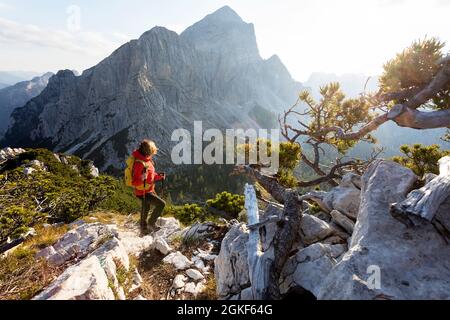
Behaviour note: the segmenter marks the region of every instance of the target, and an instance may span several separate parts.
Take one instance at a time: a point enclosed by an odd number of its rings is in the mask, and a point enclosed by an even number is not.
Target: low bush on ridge
[[[95,178],[90,175],[88,169],[88,163],[74,156],[68,157],[68,164],[61,163],[50,151],[43,149],[32,149],[6,162],[0,172],[0,244],[10,238],[16,238],[30,227],[38,223],[49,222],[71,222],[87,214],[114,193],[115,181],[112,177],[101,175]],[[24,172],[24,167],[32,160],[39,160],[44,164],[45,170],[38,169],[27,176]]]

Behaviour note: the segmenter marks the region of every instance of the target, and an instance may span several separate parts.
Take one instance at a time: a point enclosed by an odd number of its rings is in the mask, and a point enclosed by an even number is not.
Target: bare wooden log
[[[278,227],[273,239],[271,247],[263,252],[262,249],[259,230],[260,226],[258,208],[255,191],[252,185],[247,184],[245,188],[245,205],[247,210],[248,224],[253,227],[250,230],[248,246],[247,245],[249,273],[253,299],[258,300],[280,299],[279,280],[282,269],[288,258],[292,247],[297,238],[299,228],[301,219],[301,204],[296,193],[292,191],[287,194],[283,213],[282,223],[277,224]]]
[[[401,91],[397,92],[386,93],[384,94],[380,92],[376,95],[378,96],[380,101],[387,102],[395,100],[401,100],[408,99],[414,96],[424,88],[412,88],[408,89],[405,89]]]
[[[247,258],[249,269],[249,275],[251,284],[253,300],[263,300],[266,295],[267,290],[269,286],[268,284],[269,278],[268,276],[271,262],[267,258],[261,250],[261,243],[259,228],[250,228],[249,240],[247,248]],[[246,184],[245,187],[245,206],[247,211],[248,225],[257,225],[259,222],[259,213],[256,195],[255,191],[252,185]]]
[[[259,195],[257,195],[258,199],[259,200],[269,205],[272,205],[278,207],[282,209],[283,207],[283,205],[277,202],[269,201],[271,200],[266,199],[263,197]]]
[[[409,108],[403,105],[395,105],[388,114],[388,118],[393,121],[398,125],[402,127],[407,127],[417,129],[430,129],[435,128],[450,127],[450,109],[440,110],[428,112],[419,111],[415,109]]]
[[[450,80],[450,64],[449,63],[448,56],[442,60],[443,66],[440,71],[436,74],[432,80],[424,89],[419,92],[412,98],[407,101],[404,106],[408,108],[416,109],[427,102],[430,99],[436,96],[438,92],[445,88],[449,84]]]
[[[248,165],[246,166],[239,166],[234,169],[238,173],[243,173],[248,175],[256,179],[259,183],[266,191],[270,193],[275,200],[282,204],[284,203],[287,196],[291,189],[285,188],[279,184],[277,178],[272,176],[267,175],[262,173],[258,170]]]
[[[399,203],[395,203],[391,205],[391,212],[396,215],[401,214],[410,214],[419,216],[429,221],[433,219],[440,206],[450,195],[450,156],[445,156],[439,160],[440,174],[420,189],[414,190],[410,192],[405,200]]]
[[[275,223],[281,221],[282,218],[278,216],[274,215],[271,216],[264,220],[263,221],[252,224],[247,225],[247,228],[251,230],[252,229],[257,229],[262,227],[266,225],[271,223]]]
[[[272,242],[274,250],[274,261],[271,267],[269,278],[269,289],[267,297],[269,299],[278,299],[281,297],[279,287],[279,282],[281,273],[284,266],[289,257],[294,244],[298,239],[300,226],[302,215],[302,202],[298,200],[298,196],[296,192],[290,192],[286,198],[283,214],[283,222],[278,225],[278,229]]]
[[[334,126],[335,127],[326,127],[313,134],[315,136],[325,136],[329,133],[334,132],[337,138],[343,140],[356,140],[362,138],[389,120],[393,121],[398,125],[402,127],[407,127],[417,129],[429,129],[450,127],[450,109],[439,110],[430,112],[419,111],[413,108],[401,104],[394,106],[390,111],[380,115],[367,124],[362,127],[357,131],[353,132],[345,132],[342,128]]]

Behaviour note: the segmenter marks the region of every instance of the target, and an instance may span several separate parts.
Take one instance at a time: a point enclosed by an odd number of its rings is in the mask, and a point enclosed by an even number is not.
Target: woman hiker
[[[155,182],[165,179],[165,174],[160,174],[156,173],[152,157],[157,154],[158,149],[153,141],[149,140],[143,140],[138,149],[134,151],[132,155],[135,159],[132,178],[132,185],[134,186],[135,194],[142,202],[142,208],[140,220],[141,232],[141,236],[145,236],[155,230],[155,224],[157,219],[162,213],[166,204],[164,200],[157,196],[155,189]],[[155,207],[148,221],[147,220],[151,205]]]

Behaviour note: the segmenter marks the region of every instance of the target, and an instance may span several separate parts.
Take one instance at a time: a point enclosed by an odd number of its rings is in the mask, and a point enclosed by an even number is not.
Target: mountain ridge
[[[94,67],[86,70],[77,78],[70,70],[60,71],[51,78],[47,87],[41,94],[13,112],[11,126],[2,142],[3,145],[38,146],[49,148],[56,151],[70,152],[85,158],[91,158],[102,170],[120,168],[124,159],[142,138],[152,138],[160,147],[162,160],[167,162],[173,142],[169,140],[174,129],[182,128],[192,130],[193,121],[202,119],[204,128],[238,128],[259,127],[258,123],[249,112],[257,104],[275,115],[294,101],[302,85],[294,80],[281,62],[276,59],[263,60],[259,55],[253,26],[233,17],[229,9],[222,8],[188,28],[180,35],[163,27],[155,27],[145,32],[137,39],[125,43]],[[220,28],[221,23],[217,22],[212,31],[221,33],[231,42],[236,41],[242,45],[222,47],[222,43],[213,42],[209,44],[203,37],[203,28],[210,30],[211,19],[215,16],[225,16],[226,27]],[[278,75],[278,80],[273,78],[274,73]],[[239,32],[243,27],[246,32]]]

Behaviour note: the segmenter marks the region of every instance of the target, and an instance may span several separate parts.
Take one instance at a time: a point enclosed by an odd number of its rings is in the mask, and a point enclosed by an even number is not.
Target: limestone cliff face
[[[97,65],[77,76],[68,70],[60,71],[50,79],[48,86],[40,95],[30,101],[23,107],[15,110],[12,115],[12,124],[2,144],[17,146],[42,146],[92,159],[103,169],[121,168],[124,159],[140,139],[147,137],[155,140],[161,149],[161,157],[167,159],[173,144],[170,139],[173,130],[179,128],[192,129],[194,120],[202,120],[205,127],[227,128],[240,127],[257,127],[258,125],[249,111],[257,105],[266,109],[275,115],[295,100],[301,85],[293,80],[281,61],[275,56],[267,60],[261,58],[258,51],[253,25],[245,23],[230,7],[224,7],[190,27],[180,35],[162,27],[156,27],[146,32],[138,39],[126,43]]]
[[[32,98],[40,94],[47,84],[49,79],[53,74],[51,73],[47,73],[39,77],[35,77],[29,81],[23,81],[11,86],[7,86],[0,90],[0,138],[5,133],[8,127],[9,123],[10,116],[12,112],[15,108],[21,107],[28,101]]]

